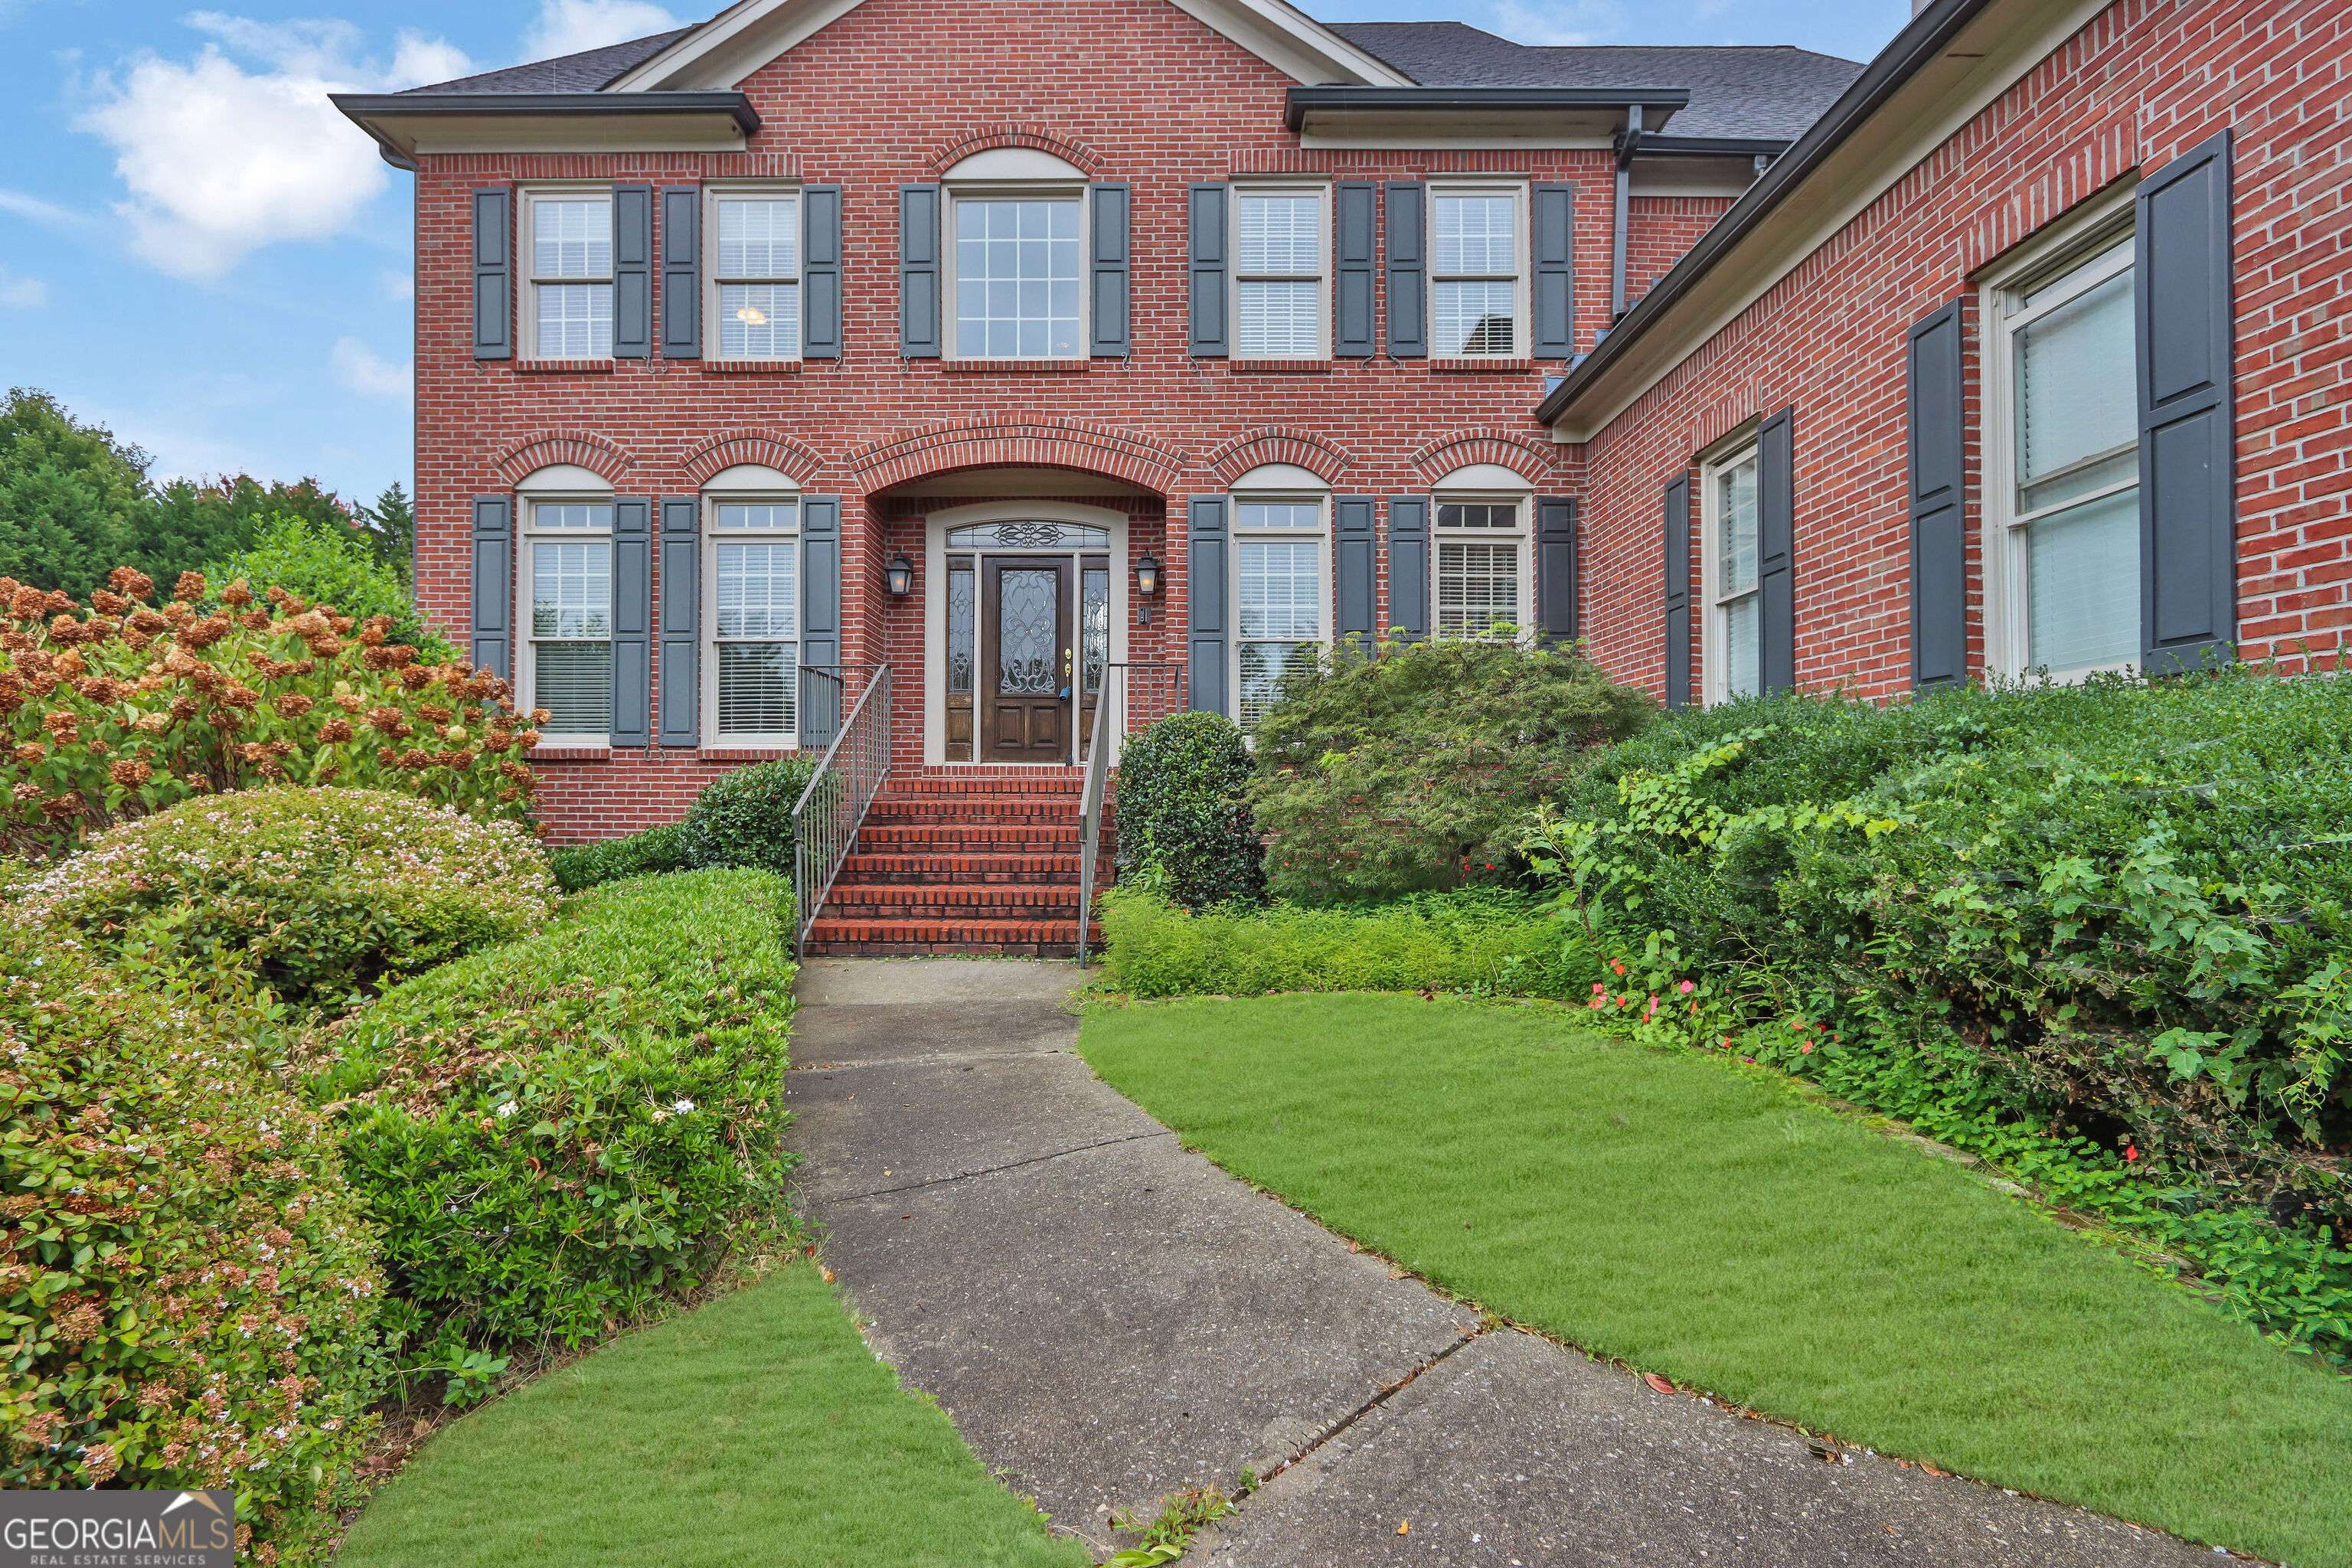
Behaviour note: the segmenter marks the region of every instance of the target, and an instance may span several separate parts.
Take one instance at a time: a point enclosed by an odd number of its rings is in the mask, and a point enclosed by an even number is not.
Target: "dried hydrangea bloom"
[[[142,600],[152,597],[154,592],[154,582],[145,574],[127,566],[114,568],[109,574],[108,582],[117,592],[134,599]]]
[[[147,784],[153,771],[150,764],[142,761],[126,760],[114,763],[110,769],[110,776],[115,784],[126,788],[136,788]]]
[[[186,603],[202,601],[207,591],[207,583],[204,574],[194,571],[184,571],[179,574],[173,589],[173,599]]]

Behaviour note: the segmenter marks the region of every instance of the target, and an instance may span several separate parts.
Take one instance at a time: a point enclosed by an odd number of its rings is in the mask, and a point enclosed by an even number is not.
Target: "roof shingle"
[[[528,63],[407,90],[424,94],[594,93],[696,28],[690,26],[550,59]]]

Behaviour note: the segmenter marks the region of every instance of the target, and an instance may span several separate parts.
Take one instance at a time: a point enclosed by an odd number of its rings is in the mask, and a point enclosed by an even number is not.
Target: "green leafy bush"
[[[814,760],[796,755],[750,765],[722,775],[701,791],[679,827],[678,848],[686,865],[698,868],[751,868],[770,870],[788,879],[793,874],[794,848],[793,812],[814,772]]]
[[[323,1005],[362,990],[383,977],[413,973],[534,927],[548,916],[555,889],[534,841],[514,824],[482,822],[409,796],[362,790],[270,788],[189,801],[100,834],[84,850],[17,887],[12,914],[27,922],[68,930],[96,947],[156,946],[209,965],[242,963],[289,1001]]]
[[[1228,906],[1190,914],[1150,890],[1120,886],[1104,893],[1105,982],[1111,989],[1137,996],[1245,995],[1279,992],[1434,989],[1561,998],[1580,991],[1584,970],[1564,959],[1556,928],[1536,898],[1496,889],[1411,896],[1379,906],[1308,908],[1282,902],[1249,910]]]
[[[549,859],[558,886],[567,893],[638,876],[686,869],[682,825],[667,824],[622,837],[552,849]]]
[[[356,518],[334,523],[283,511],[261,521],[250,545],[206,565],[204,575],[214,584],[241,581],[275,585],[310,602],[334,605],[339,612],[363,622],[382,616],[392,642],[415,646],[420,658],[432,665],[457,660],[460,652],[431,631],[416,610],[406,580],[397,569],[382,559],[369,530]]]
[[[9,1349],[0,1377],[0,1484],[14,1489],[232,1488],[253,1548],[240,1561],[317,1563],[352,1484],[384,1371],[372,1234],[343,1179],[331,1131],[283,1085],[272,1060],[273,1019],[250,998],[147,952],[104,969],[75,942],[13,920],[0,923],[0,1139],[8,1175],[0,1205],[0,1320]]]
[[[1384,643],[1369,660],[1344,653],[1320,668],[1298,671],[1256,731],[1257,775],[1251,791],[1257,827],[1266,836],[1266,880],[1275,895],[1307,901],[1378,898],[1472,882],[1513,881],[1525,868],[1517,850],[1529,814],[1577,777],[1596,748],[1636,731],[1652,712],[1649,700],[1572,651],[1498,642]]]
[[[792,981],[788,887],[764,871],[707,871],[614,884],[581,896],[541,934],[466,958],[405,984],[318,1034],[308,1054],[313,1094],[339,1118],[346,1171],[384,1233],[383,1261],[398,1299],[394,1322],[411,1366],[456,1370],[511,1346],[589,1343],[705,1278],[736,1243],[778,1218],[791,1159],[781,1147]]]
[[[1263,853],[1247,815],[1246,794],[1252,763],[1240,730],[1230,718],[1212,712],[1187,712],[1158,721],[1127,741],[1120,753],[1116,798],[1118,867],[1130,880],[1144,879],[1184,909],[1200,910],[1225,902],[1255,902],[1264,895]]]

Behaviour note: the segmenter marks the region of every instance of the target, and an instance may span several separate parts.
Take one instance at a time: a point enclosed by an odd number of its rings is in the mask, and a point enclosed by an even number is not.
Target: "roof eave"
[[[702,121],[731,127],[735,135],[746,140],[761,129],[761,120],[746,95],[731,90],[629,93],[527,93],[410,92],[389,94],[337,93],[329,96],[336,108],[368,133],[394,166],[415,171],[417,151],[415,129],[451,121],[526,121],[553,122],[630,119],[653,121]],[[400,135],[404,124],[413,132]]]
[[[1293,86],[1286,93],[1286,124],[1294,133],[1305,129],[1309,115],[1317,112],[1376,113],[1403,117],[1464,113],[1524,113],[1641,108],[1660,121],[1689,103],[1689,90],[1677,88],[1623,88],[1482,86]]]

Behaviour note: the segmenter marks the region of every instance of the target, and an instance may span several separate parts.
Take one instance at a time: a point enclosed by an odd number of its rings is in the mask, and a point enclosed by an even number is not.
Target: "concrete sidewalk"
[[[1165,1493],[1208,1482],[1233,1489],[1244,1470],[1274,1478],[1187,1557],[1232,1568],[1376,1568],[1380,1565],[1918,1564],[2126,1568],[2214,1562],[2213,1554],[2148,1531],[1872,1458],[1827,1463],[1796,1433],[1732,1415],[1526,1334],[1480,1331],[1475,1316],[1222,1173],[1096,1079],[1076,1054],[1070,965],[1005,961],[818,961],[803,971],[791,1087],[803,1203],[883,1354],[945,1407],[983,1463],[1105,1554],[1115,1510],[1150,1515]]]

